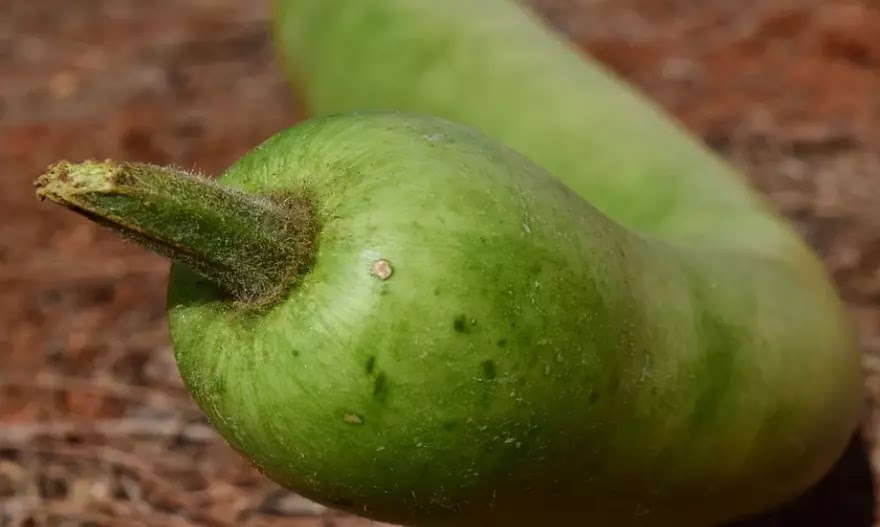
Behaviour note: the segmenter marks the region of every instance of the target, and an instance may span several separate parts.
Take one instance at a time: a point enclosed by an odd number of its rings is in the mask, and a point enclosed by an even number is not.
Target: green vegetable
[[[499,0],[288,0],[275,2],[279,47],[313,114],[323,114],[276,135],[240,159],[216,182],[166,168],[110,162],[54,165],[38,182],[38,193],[174,259],[169,288],[169,320],[178,365],[189,390],[220,433],[267,476],[307,497],[375,519],[421,526],[613,525],[706,526],[767,508],[801,492],[825,473],[841,453],[859,418],[862,392],[858,353],[850,323],[818,259],[798,237],[727,165],[624,84],[577,54],[518,6]]]

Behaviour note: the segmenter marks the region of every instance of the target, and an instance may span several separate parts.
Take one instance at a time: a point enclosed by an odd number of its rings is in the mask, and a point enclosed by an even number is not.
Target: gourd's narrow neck
[[[291,286],[313,257],[316,226],[310,204],[304,197],[291,196],[263,197],[248,194],[226,187],[211,180],[175,169],[144,164],[88,161],[81,163],[62,162],[52,166],[36,182],[38,196],[55,202],[117,232],[151,250],[184,264],[241,301],[262,303],[276,298]]]

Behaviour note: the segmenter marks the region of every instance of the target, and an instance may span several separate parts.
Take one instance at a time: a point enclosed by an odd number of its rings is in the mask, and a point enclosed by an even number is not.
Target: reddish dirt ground
[[[370,524],[289,495],[256,473],[213,434],[183,390],[173,362],[163,311],[167,263],[52,205],[37,203],[31,182],[49,164],[61,159],[108,158],[171,164],[215,174],[272,133],[304,117],[278,70],[269,39],[264,0],[41,0],[9,1],[0,4],[0,208],[4,218],[0,229],[0,526],[354,526]],[[880,4],[853,0],[534,0],[540,12],[574,40],[662,104],[744,172],[797,227],[822,256],[849,305],[862,339],[869,402],[880,401],[880,37]],[[880,467],[880,449],[872,448],[880,420],[868,409],[863,434],[869,455],[857,438],[845,460],[816,490],[791,506],[750,522],[750,526],[870,526],[873,499],[868,460]]]

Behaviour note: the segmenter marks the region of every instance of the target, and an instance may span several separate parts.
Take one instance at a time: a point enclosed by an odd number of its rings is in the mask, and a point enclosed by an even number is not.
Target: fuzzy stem
[[[306,200],[290,197],[274,199],[251,195],[229,188],[208,179],[170,168],[144,164],[88,161],[79,164],[62,162],[52,166],[36,182],[38,196],[53,201],[121,234],[154,251],[186,265],[242,302],[262,302],[272,299],[289,288],[312,257],[315,231],[312,213]]]

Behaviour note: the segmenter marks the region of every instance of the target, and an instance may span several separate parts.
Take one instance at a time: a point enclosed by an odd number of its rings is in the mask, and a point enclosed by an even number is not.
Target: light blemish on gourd
[[[393,273],[393,270],[389,261],[384,259],[379,259],[374,261],[371,266],[371,274],[376,277],[383,281],[388,279]]]
[[[528,209],[526,197],[523,190],[520,186],[517,186],[517,192],[522,210],[522,229],[526,235],[530,235],[532,231],[530,225],[532,220],[531,219]]]
[[[359,415],[355,413],[346,413],[343,417],[343,421],[350,424],[360,425],[364,422],[363,418]]]

